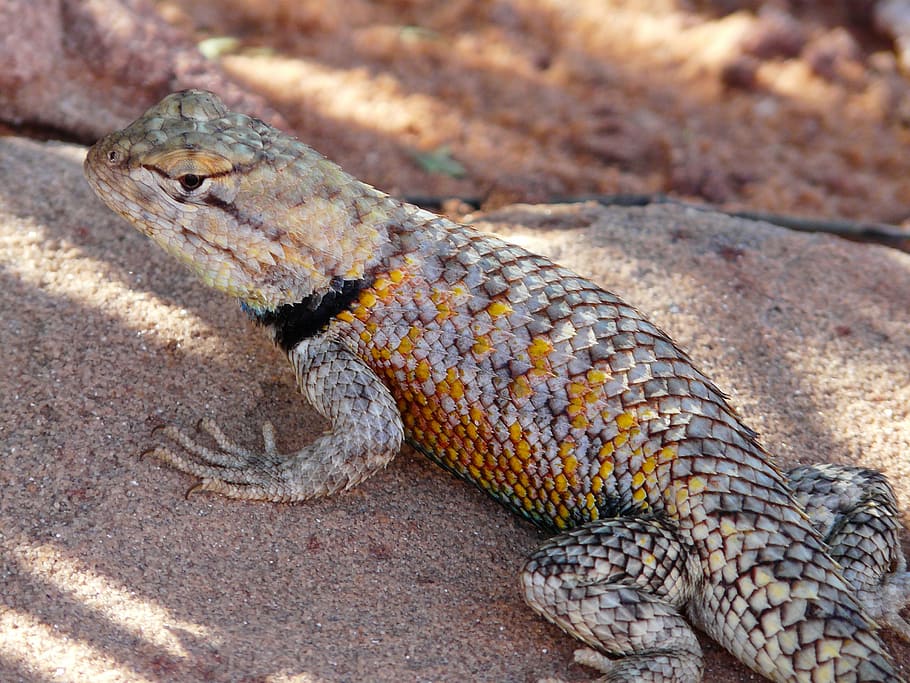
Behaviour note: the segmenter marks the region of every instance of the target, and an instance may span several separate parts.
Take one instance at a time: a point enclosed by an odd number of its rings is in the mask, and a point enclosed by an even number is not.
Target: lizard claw
[[[157,449],[157,447],[153,447],[142,450],[139,454],[138,458],[141,462],[148,455],[154,453]]]
[[[187,489],[184,496],[185,500],[189,500],[190,496],[195,493],[199,493],[204,492],[207,490],[205,486],[205,480],[196,483]]]
[[[615,662],[605,655],[591,648],[579,648],[574,651],[574,661],[578,664],[588,667],[605,674],[609,673],[615,666]]]

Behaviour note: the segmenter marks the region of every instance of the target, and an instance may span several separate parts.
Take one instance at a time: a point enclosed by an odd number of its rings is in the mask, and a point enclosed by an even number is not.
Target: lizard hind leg
[[[828,547],[829,554],[842,566],[844,578],[856,589],[858,599],[867,614],[880,625],[889,627],[906,639],[910,641],[910,623],[899,612],[910,605],[910,573],[900,545],[901,526],[896,501],[891,487],[884,474],[870,469],[825,464],[799,467],[787,473],[790,485],[798,501],[806,510],[812,523],[821,534]]]
[[[532,555],[520,575],[526,601],[539,614],[592,648],[575,651],[576,661],[599,670],[606,675],[599,681],[638,681],[656,683],[695,683],[702,677],[702,653],[694,633],[678,610],[698,589],[700,571],[696,556],[676,538],[674,531],[655,519],[623,517],[590,522],[551,539]]]

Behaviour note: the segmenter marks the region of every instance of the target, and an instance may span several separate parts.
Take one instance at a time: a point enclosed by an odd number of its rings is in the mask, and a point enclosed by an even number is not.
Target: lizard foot
[[[613,659],[591,648],[581,648],[574,651],[574,659],[576,663],[596,670],[606,675],[596,678],[592,683],[662,683],[666,681],[682,680],[688,673],[689,663],[676,656],[667,654],[659,654],[642,657],[635,656],[618,659]]]
[[[342,344],[330,339],[316,337],[299,342],[290,355],[297,374],[299,387],[312,406],[333,426],[297,451],[283,454],[277,451],[273,426],[268,421],[262,425],[263,448],[260,452],[237,444],[209,419],[200,420],[198,428],[214,441],[215,446],[205,445],[175,427],[165,427],[163,433],[179,448],[163,446],[153,449],[151,453],[176,469],[202,479],[191,491],[216,492],[232,498],[278,502],[304,501],[352,488],[386,465],[400,451],[404,429],[395,399],[373,371]]]
[[[576,651],[575,660],[604,674],[597,683],[698,683],[703,669],[701,649],[694,633],[679,611],[700,589],[698,558],[676,535],[675,529],[653,518],[628,516],[587,522],[546,542],[529,559],[521,575],[525,599],[531,607],[545,618],[586,643],[590,648]]]
[[[277,451],[274,426],[267,420],[262,427],[264,451],[257,452],[238,444],[227,436],[213,421],[204,418],[197,424],[197,429],[206,433],[216,442],[218,448],[211,448],[202,444],[176,427],[168,426],[163,429],[163,434],[180,447],[180,451],[161,445],[148,452],[170,466],[187,474],[198,477],[201,481],[187,492],[212,491],[233,497],[274,499],[276,488],[282,481],[282,464],[287,459]]]
[[[905,564],[903,569],[885,575],[878,586],[860,591],[859,598],[869,616],[881,626],[891,629],[905,640],[910,641],[910,622],[900,614],[901,610],[910,607],[910,572],[906,571]]]
[[[294,452],[283,454],[276,447],[274,427],[268,421],[262,425],[263,449],[259,451],[240,445],[231,439],[211,420],[201,419],[197,427],[215,442],[215,446],[204,445],[198,439],[173,426],[163,427],[163,434],[174,443],[169,446],[158,446],[147,452],[172,467],[200,479],[188,492],[216,492],[231,498],[280,502],[302,501],[331,494],[354,486],[388,463],[400,448],[402,428],[397,413],[390,412],[387,419],[377,418],[381,429],[347,433],[325,432],[313,442]]]

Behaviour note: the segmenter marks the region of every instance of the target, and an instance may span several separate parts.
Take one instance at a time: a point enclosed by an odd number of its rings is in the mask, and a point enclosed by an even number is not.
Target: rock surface
[[[4,26],[0,46],[0,119],[10,124],[52,129],[77,139],[90,141],[125,125],[168,93],[188,87],[203,87],[221,92],[225,101],[279,125],[283,122],[260,98],[239,88],[215,64],[203,58],[187,35],[165,23],[148,0],[0,0],[0,26]]]
[[[183,497],[192,481],[139,455],[155,441],[151,428],[165,421],[189,426],[206,414],[246,443],[255,444],[260,421],[272,415],[285,448],[308,440],[321,426],[294,391],[292,374],[283,358],[247,321],[234,302],[208,290],[95,199],[82,178],[80,147],[5,138],[0,140],[0,548],[0,679],[7,681],[529,681],[545,675],[588,681],[593,673],[568,663],[576,643],[523,607],[515,580],[524,557],[543,539],[476,491],[407,451],[386,470],[349,494],[305,505],[247,504],[204,495]],[[558,260],[625,296],[674,337],[721,386],[784,466],[823,460],[880,467],[894,480],[903,511],[910,511],[910,256],[883,248],[849,243],[671,206],[629,210],[582,206],[514,206],[476,218],[477,224]],[[754,676],[705,639],[708,683],[756,680]],[[888,637],[893,651],[910,675],[910,649]]]

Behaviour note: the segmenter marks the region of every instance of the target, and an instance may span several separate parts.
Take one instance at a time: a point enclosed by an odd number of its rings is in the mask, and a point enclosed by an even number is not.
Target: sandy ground
[[[572,640],[534,616],[520,601],[515,574],[542,537],[479,493],[407,451],[386,470],[346,495],[305,505],[249,504],[203,495],[183,497],[192,480],[139,455],[157,440],[151,430],[164,421],[191,427],[200,416],[210,415],[245,443],[255,444],[260,421],[272,417],[284,447],[302,444],[321,427],[294,391],[292,373],[278,352],[248,323],[234,302],[209,291],[94,199],[81,176],[82,148],[0,138],[0,680],[32,683],[120,681],[328,682],[343,681],[534,681],[543,675],[585,681],[592,673],[571,663]],[[823,460],[880,467],[893,479],[904,511],[910,500],[910,388],[906,379],[910,355],[910,256],[884,248],[852,244],[683,209],[611,210],[587,204],[566,207],[512,207],[486,217],[479,225],[554,257],[633,301],[681,343],[724,390],[784,465]],[[706,639],[707,683],[758,680]],[[910,648],[888,637],[905,675],[910,674]]]

